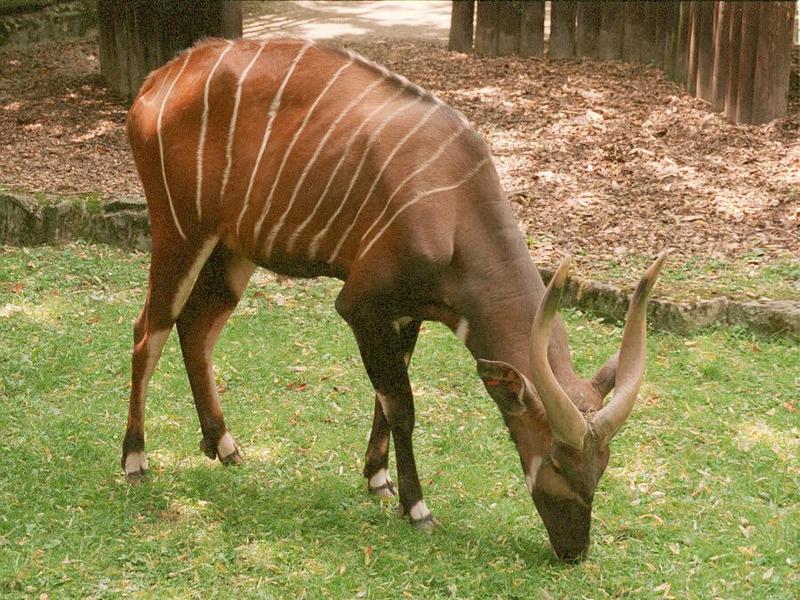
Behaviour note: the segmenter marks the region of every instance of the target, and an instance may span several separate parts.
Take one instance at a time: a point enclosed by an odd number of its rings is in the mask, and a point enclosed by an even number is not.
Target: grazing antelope
[[[241,462],[235,441],[226,427],[213,377],[212,354],[217,337],[237,304],[256,265],[290,276],[335,276],[345,281],[334,306],[352,329],[376,396],[364,471],[369,491],[388,497],[398,493],[401,510],[418,527],[429,529],[435,522],[424,501],[412,448],[414,405],[407,369],[423,319],[441,321],[454,331],[477,360],[479,375],[499,408],[518,451],[529,490],[560,559],[583,557],[588,547],[593,492],[609,458],[608,443],[631,412],[645,366],[646,305],[664,256],[650,266],[632,299],[620,351],[588,382],[574,373],[565,332],[556,312],[569,264],[565,260],[546,289],[533,264],[503,192],[488,149],[463,116],[406,79],[355,54],[300,40],[275,39],[263,42],[212,40],[198,44],[147,77],[128,115],[128,135],[147,198],[152,228],[152,256],[147,297],[134,329],[131,396],[122,459],[123,470],[132,482],[147,470],[143,423],[147,386],[169,332],[175,323],[203,434],[201,449],[226,464]],[[390,433],[394,437],[399,485],[396,489],[387,470]],[[614,398],[603,408],[601,399],[614,387]]]

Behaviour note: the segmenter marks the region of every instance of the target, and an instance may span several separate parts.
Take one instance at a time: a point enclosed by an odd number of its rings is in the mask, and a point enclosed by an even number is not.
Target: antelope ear
[[[478,373],[492,398],[504,414],[513,415],[519,415],[527,411],[534,401],[534,393],[532,383],[515,368],[506,362],[478,359],[477,364]]]

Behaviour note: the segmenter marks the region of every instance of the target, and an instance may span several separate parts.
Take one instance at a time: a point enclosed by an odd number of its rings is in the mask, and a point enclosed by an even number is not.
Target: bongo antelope
[[[435,522],[424,501],[412,448],[415,409],[407,370],[422,320],[438,320],[453,329],[477,361],[478,373],[501,412],[519,454],[528,487],[559,558],[576,559],[588,550],[592,495],[609,458],[608,444],[632,409],[645,367],[646,305],[664,256],[660,256],[644,275],[632,301],[620,351],[589,382],[574,374],[565,332],[556,312],[569,263],[563,262],[546,290],[510,210],[486,145],[460,114],[406,79],[358,55],[302,40],[275,39],[266,41],[205,40],[148,76],[127,117],[128,136],[146,195],[152,228],[152,251],[147,298],[135,325],[129,414],[121,464],[132,482],[147,470],[143,424],[147,385],[173,324],[177,330],[203,434],[201,450],[228,465],[242,460],[233,437],[226,427],[214,381],[212,361],[213,346],[257,265],[293,277],[333,276],[345,281],[334,306],[352,329],[376,396],[364,471],[369,490],[386,497],[399,493],[400,510],[418,527],[429,529]],[[398,486],[388,476],[389,433],[395,438]],[[605,407],[601,399],[614,387],[616,393]]]

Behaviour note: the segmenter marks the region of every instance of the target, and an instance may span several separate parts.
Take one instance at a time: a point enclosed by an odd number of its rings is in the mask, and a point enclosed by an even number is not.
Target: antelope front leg
[[[372,425],[365,457],[365,465],[363,473],[368,482],[368,491],[383,498],[391,498],[397,494],[395,485],[390,478],[388,468],[388,453],[390,434],[390,427],[385,415],[380,395],[376,392]],[[399,335],[405,363],[407,370],[418,337],[421,321],[413,321],[405,323],[403,319],[393,322],[393,327]]]
[[[346,317],[354,332],[365,367],[378,397],[380,407],[394,437],[399,487],[400,513],[408,516],[415,527],[429,531],[437,523],[424,501],[413,452],[412,437],[415,420],[413,397],[405,361],[405,349],[400,336],[393,328],[389,320],[376,313],[368,312],[363,304],[357,313]]]

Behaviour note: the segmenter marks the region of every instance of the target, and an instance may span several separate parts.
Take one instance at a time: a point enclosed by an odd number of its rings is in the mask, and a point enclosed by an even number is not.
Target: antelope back
[[[228,246],[265,266],[288,272],[331,269],[342,272],[376,246],[419,236],[419,228],[410,226],[411,221],[429,223],[434,230],[451,207],[439,199],[465,185],[491,163],[485,148],[464,117],[406,79],[355,54],[318,45],[310,41],[281,39],[262,42],[212,40],[193,47],[148,77],[129,114],[128,131],[149,204],[155,237],[186,239],[212,230],[220,233]]]

